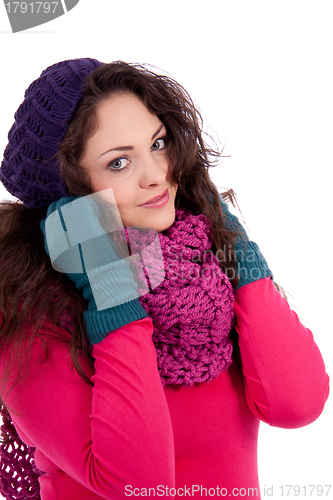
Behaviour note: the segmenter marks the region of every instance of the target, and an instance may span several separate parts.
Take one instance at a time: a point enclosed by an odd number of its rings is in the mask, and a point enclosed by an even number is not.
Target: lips
[[[149,200],[139,207],[152,208],[164,206],[169,200],[169,198],[168,187],[163,193]]]

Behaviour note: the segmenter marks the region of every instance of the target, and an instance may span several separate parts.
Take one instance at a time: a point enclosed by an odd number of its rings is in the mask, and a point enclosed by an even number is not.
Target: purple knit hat
[[[0,180],[11,194],[20,199],[27,208],[40,208],[49,206],[52,202],[68,195],[67,188],[59,173],[59,169],[55,156],[58,151],[59,144],[64,138],[68,124],[79,101],[83,94],[84,81],[90,72],[104,64],[94,59],[82,58],[63,61],[49,67],[42,72],[39,78],[34,81],[25,92],[25,98],[15,114],[15,121],[8,134],[8,144],[5,150],[0,170]]]

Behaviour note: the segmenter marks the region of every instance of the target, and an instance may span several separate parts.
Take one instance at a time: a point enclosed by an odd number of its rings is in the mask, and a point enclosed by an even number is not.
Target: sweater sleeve
[[[244,286],[235,292],[235,309],[236,323],[235,328],[238,334],[238,342],[247,402],[253,414],[270,425],[285,428],[295,428],[307,425],[317,419],[322,412],[329,393],[329,378],[325,370],[323,359],[310,331],[302,325],[296,313],[290,309],[288,303],[276,289],[270,278],[265,278]]]
[[[29,365],[29,376],[15,386],[4,398],[14,422],[35,446],[59,468],[75,480],[102,498],[115,500],[125,498],[125,485],[131,485],[136,488],[157,487],[160,483],[174,488],[175,478],[174,448],[172,425],[163,387],[157,369],[156,353],[152,340],[152,324],[149,317],[127,325],[109,334],[103,341],[93,346],[94,370],[85,366],[85,372],[91,377],[93,388],[84,382],[71,365],[68,345],[56,338],[49,342],[49,356],[45,358],[40,340],[35,341]],[[51,324],[47,333],[53,328]]]

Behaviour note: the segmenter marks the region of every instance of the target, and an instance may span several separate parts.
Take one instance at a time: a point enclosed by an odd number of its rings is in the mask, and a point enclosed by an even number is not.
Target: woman
[[[2,203],[1,213],[1,396],[22,441],[35,449],[34,458],[39,471],[41,499],[116,499],[131,496],[226,496],[260,497],[256,453],[259,420],[287,429],[307,425],[319,416],[328,397],[329,381],[322,358],[311,334],[299,321],[273,283],[272,274],[256,243],[250,242],[241,226],[218,194],[207,173],[215,154],[202,140],[199,116],[185,90],[173,80],[136,66],[118,62],[105,65],[92,59],[77,59],[50,66],[31,84],[15,117],[0,172],[2,182],[23,204]],[[102,206],[85,201],[111,190],[121,222],[115,236],[110,238],[101,217]],[[138,234],[138,228],[145,226],[157,233],[163,257],[164,278],[152,287],[150,269],[160,272],[160,261],[151,250],[150,233]],[[140,259],[123,258],[124,243]],[[135,271],[151,286],[147,294]],[[87,266],[88,255],[94,259],[94,266]],[[72,226],[77,239],[72,242]]]

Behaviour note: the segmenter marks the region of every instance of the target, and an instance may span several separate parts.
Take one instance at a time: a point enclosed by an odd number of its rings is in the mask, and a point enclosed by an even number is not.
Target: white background
[[[324,357],[328,373],[332,374],[332,280],[332,157],[333,83],[332,58],[333,36],[332,22],[333,6],[330,1],[255,1],[206,0],[202,3],[184,0],[161,2],[142,0],[113,1],[81,0],[79,4],[67,14],[49,23],[22,33],[11,34],[4,4],[0,4],[1,88],[0,152],[4,150],[8,131],[13,121],[13,114],[22,100],[24,91],[46,66],[64,59],[76,57],[93,57],[105,62],[122,59],[128,62],[147,62],[169,73],[187,89],[202,112],[206,131],[219,138],[227,157],[211,174],[220,188],[234,188],[251,238],[258,243],[275,275],[275,280],[291,294],[290,302],[305,325],[311,329]],[[293,430],[276,429],[262,423],[259,440],[259,467],[263,498],[268,497],[267,488],[273,486],[274,499],[280,497],[280,485],[332,484],[332,399],[330,397],[323,413],[316,422],[304,428]],[[10,197],[0,185],[0,199]],[[322,498],[333,498],[333,485],[329,495]]]

